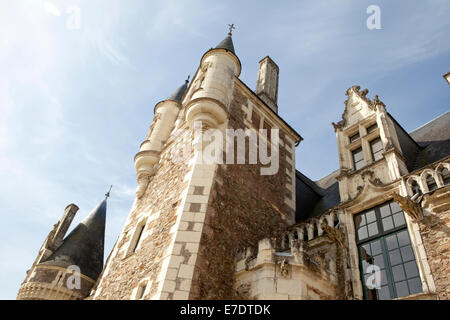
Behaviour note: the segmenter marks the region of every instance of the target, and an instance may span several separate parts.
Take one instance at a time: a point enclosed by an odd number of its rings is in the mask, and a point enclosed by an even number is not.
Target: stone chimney
[[[274,112],[278,112],[277,100],[278,94],[278,88],[279,68],[272,59],[268,55],[259,62],[258,79],[256,89],[256,93]]]

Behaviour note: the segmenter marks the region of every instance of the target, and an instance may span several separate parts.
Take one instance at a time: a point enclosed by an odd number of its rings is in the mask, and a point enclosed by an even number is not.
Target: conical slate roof
[[[177,89],[174,93],[167,98],[167,100],[173,100],[179,102],[181,102],[181,100],[188,86],[188,80],[186,80],[184,84]]]
[[[63,241],[63,242],[43,264],[60,266],[65,268],[71,265],[77,265],[80,269],[81,273],[96,281],[103,268],[104,246],[106,211],[107,204],[105,198]]]
[[[231,35],[229,34],[225,39],[216,46],[216,49],[225,49],[229,51],[230,51],[235,54],[234,47]]]

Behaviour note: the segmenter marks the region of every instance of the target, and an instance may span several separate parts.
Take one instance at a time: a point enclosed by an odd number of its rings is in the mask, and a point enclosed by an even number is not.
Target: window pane
[[[381,270],[381,284],[382,286],[387,284],[387,279],[386,270],[382,269],[384,270]]]
[[[351,143],[359,139],[360,137],[359,133],[357,133],[349,137]]]
[[[371,243],[372,254],[375,255],[380,254],[382,250],[381,249],[381,245],[379,240],[375,241]]]
[[[419,278],[415,278],[415,279],[408,280],[409,287],[410,291],[410,294],[413,294],[422,292],[422,286],[421,282]]]
[[[394,228],[393,222],[391,217],[387,217],[382,219],[383,229],[386,231],[391,229]]]
[[[409,294],[408,286],[406,281],[401,282],[395,284],[395,285],[398,297],[408,296]]]
[[[412,260],[414,260],[414,254],[411,246],[406,246],[401,248],[401,252],[402,258],[404,262]]]
[[[379,300],[390,300],[391,298],[388,286],[382,286],[378,291],[378,296]]]
[[[368,227],[363,227],[358,230],[358,239],[360,240],[364,239],[368,237],[367,228]]]
[[[393,216],[395,227],[398,227],[405,224],[405,220],[403,214],[403,212],[400,212],[393,215]]]
[[[408,234],[406,230],[405,231],[399,232],[397,235],[400,247],[410,244],[410,242]]]
[[[383,156],[382,152],[380,151],[373,154],[373,161],[376,161],[382,158]]]
[[[382,147],[382,143],[380,139],[378,139],[371,142],[371,144],[372,152],[374,153],[378,151],[382,150],[383,146]]]
[[[369,133],[370,133],[376,130],[377,128],[377,124],[374,124],[366,128],[368,134]]]
[[[383,255],[378,255],[374,257],[374,265],[378,266],[379,268],[380,266],[380,269],[384,268],[384,260]]]
[[[398,203],[396,202],[391,202],[390,205],[391,211],[394,213],[402,211]]]
[[[380,211],[381,217],[385,217],[391,214],[391,210],[390,209],[389,204],[385,204],[387,205],[384,205],[380,207]]]
[[[355,220],[356,228],[360,228],[358,227],[365,225],[366,223],[365,215],[363,214],[359,215],[358,215]]]
[[[400,254],[400,250],[397,249],[389,252],[389,256],[390,262],[392,266],[397,265],[401,263],[402,263],[401,255]]]
[[[358,149],[354,151],[353,150],[353,155],[355,162],[357,162],[363,159],[363,156],[362,149],[360,148]]]
[[[370,237],[375,235],[378,234],[378,230],[377,223],[375,222],[368,225],[368,232]]]
[[[375,211],[374,210],[367,212],[365,215],[368,223],[373,222],[376,220]]]
[[[358,170],[364,167],[365,166],[365,162],[363,160],[357,163],[355,163],[355,170]]]
[[[390,250],[394,249],[398,247],[397,238],[395,234],[386,238],[386,243],[388,250]]]
[[[395,282],[400,281],[405,279],[405,273],[403,267],[403,265],[399,265],[392,267],[392,271],[394,279]]]
[[[410,262],[404,264],[404,265],[406,273],[407,278],[411,278],[419,276],[419,274],[415,260]]]

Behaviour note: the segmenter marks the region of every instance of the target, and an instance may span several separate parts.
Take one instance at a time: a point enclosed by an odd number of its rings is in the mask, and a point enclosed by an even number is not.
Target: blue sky
[[[378,93],[388,110],[406,130],[410,131],[449,110],[450,87],[441,76],[450,69],[450,2],[445,0],[409,1],[318,0],[312,1],[223,1],[201,0],[179,1],[120,1],[116,0],[78,1],[0,0],[0,227],[0,253],[0,299],[13,299],[48,232],[61,216],[66,205],[73,202],[81,208],[72,225],[79,223],[103,197],[110,184],[114,185],[108,205],[106,253],[111,250],[131,207],[136,185],[133,158],[151,123],[154,105],[180,86],[188,74],[193,75],[204,52],[217,44],[226,36],[228,23],[237,25],[233,39],[243,70],[240,78],[251,88],[255,87],[259,60],[268,54],[280,67],[279,114],[306,139],[296,148],[297,168],[314,181],[338,168],[336,139],[331,123],[341,120],[347,87],[358,85],[369,90],[369,98]],[[381,6],[381,30],[370,30],[366,28],[367,7],[373,4]],[[67,12],[71,6],[80,9],[80,29],[68,28],[73,13]]]

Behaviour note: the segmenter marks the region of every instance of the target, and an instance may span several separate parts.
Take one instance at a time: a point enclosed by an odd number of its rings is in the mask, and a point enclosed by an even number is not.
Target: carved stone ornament
[[[280,263],[280,270],[281,274],[283,277],[287,277],[289,273],[289,264],[287,258],[283,258]]]
[[[322,229],[326,234],[329,238],[331,240],[337,244],[339,248],[345,248],[346,246],[345,241],[345,237],[342,231],[338,229],[330,227],[326,222],[324,219],[321,224]]]
[[[424,216],[423,215],[423,211],[420,205],[412,200],[408,197],[403,197],[396,193],[392,193],[393,200],[397,202],[403,211],[411,217],[414,222],[417,222],[422,220]]]

